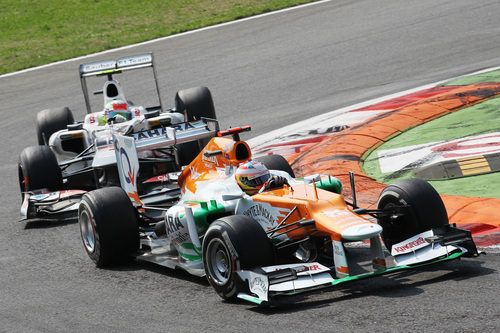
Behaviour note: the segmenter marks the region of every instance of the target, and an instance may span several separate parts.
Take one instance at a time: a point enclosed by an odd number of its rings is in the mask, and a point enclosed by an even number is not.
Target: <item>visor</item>
[[[240,181],[245,185],[249,187],[257,187],[262,185],[269,180],[271,174],[267,173],[266,174],[250,179],[247,177],[242,176],[240,177]]]
[[[119,112],[115,111],[111,111],[109,114],[109,118],[113,118],[117,115],[119,115],[123,116],[126,120],[130,120],[132,119],[132,115],[131,113],[127,111]]]

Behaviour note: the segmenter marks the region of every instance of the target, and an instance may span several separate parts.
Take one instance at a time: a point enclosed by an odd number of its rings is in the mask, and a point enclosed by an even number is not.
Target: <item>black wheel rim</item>
[[[225,285],[230,279],[232,272],[231,258],[230,254],[226,245],[222,240],[215,238],[210,241],[207,247],[207,258],[206,263],[209,274],[214,283],[218,285]]]

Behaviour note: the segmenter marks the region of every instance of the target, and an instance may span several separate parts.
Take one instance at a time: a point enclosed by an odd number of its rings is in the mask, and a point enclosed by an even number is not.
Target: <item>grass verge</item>
[[[167,0],[65,0],[1,0],[0,6],[0,74],[3,74],[49,63],[170,35],[233,20],[314,1],[310,0],[185,0],[181,1]]]

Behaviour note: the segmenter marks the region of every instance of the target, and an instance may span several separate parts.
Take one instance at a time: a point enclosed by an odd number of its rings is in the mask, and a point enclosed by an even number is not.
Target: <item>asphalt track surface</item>
[[[71,221],[60,223],[17,223],[20,201],[16,171],[17,157],[23,147],[36,143],[33,119],[37,110],[67,104],[82,119],[84,112],[76,66],[83,61],[75,61],[7,77],[0,78],[1,137],[2,141],[0,176],[2,180],[0,226],[0,332],[161,331],[326,331],[411,331],[415,330],[459,332],[478,331],[498,331],[500,327],[499,275],[500,255],[492,253],[474,260],[466,259],[430,269],[357,282],[275,309],[260,309],[250,304],[222,302],[203,279],[194,278],[185,273],[141,263],[104,270],[94,268],[82,247],[77,223]],[[204,84],[212,90],[218,115],[223,127],[250,124],[255,136],[294,122],[348,105],[500,64],[500,5],[497,1],[437,0],[408,1],[360,0],[325,2],[317,5],[246,21],[91,58],[85,61],[111,58],[148,51],[155,52],[165,105],[172,104],[175,90]]]

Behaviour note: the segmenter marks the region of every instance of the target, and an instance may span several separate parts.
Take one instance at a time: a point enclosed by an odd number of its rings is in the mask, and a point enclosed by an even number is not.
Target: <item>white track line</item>
[[[64,60],[40,66],[30,68],[15,72],[0,75],[0,78],[8,77],[28,72],[74,61],[88,58],[109,53],[128,49],[139,46],[142,46],[166,40],[200,32],[243,22],[268,16],[279,14],[286,12],[300,9],[325,3],[333,1],[331,0],[320,0],[320,1],[304,4],[258,15],[218,24],[202,28],[181,33],[134,44],[121,47],[100,52],[79,57]]]

